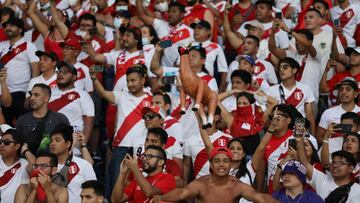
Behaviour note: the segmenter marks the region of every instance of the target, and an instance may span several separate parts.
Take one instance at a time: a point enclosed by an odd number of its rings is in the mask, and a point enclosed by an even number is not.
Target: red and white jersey
[[[144,55],[142,51],[136,51],[131,53],[127,51],[123,50],[119,50],[121,51],[114,51],[107,53],[103,54],[106,58],[107,63],[113,65],[115,68],[115,80],[114,91],[120,91],[127,88],[126,73],[127,69],[131,67],[132,65],[140,63],[145,64],[145,60]]]
[[[305,84],[296,81],[296,85],[291,89],[290,90],[286,88],[283,84],[283,83],[270,87],[266,93],[267,94],[272,97],[276,99],[279,103],[282,103],[282,100],[280,92],[280,85],[284,91],[284,95],[285,103],[294,106],[304,117],[306,116],[305,111],[305,104],[309,104],[315,102],[315,99],[310,88],[310,87]]]
[[[73,65],[77,70],[77,78],[74,84],[76,88],[83,90],[87,92],[93,92],[94,90],[92,81],[90,77],[89,69],[85,64],[78,62],[77,63]]]
[[[275,1],[275,6],[277,9],[281,9],[281,10],[290,5],[296,9],[300,12],[301,10],[301,4],[300,0],[279,0]]]
[[[324,112],[321,117],[319,124],[319,128],[320,127],[326,130],[331,123],[340,124],[341,120],[341,115],[347,112],[343,109],[341,104],[336,106],[335,106],[324,111]],[[360,111],[360,107],[356,105],[355,105],[354,109],[350,112],[359,113]]]
[[[289,40],[288,35],[285,31],[281,30],[277,31],[276,30],[275,37],[276,46],[282,49],[287,49],[289,45]],[[256,21],[260,23],[264,26],[265,30],[265,32],[263,38],[264,39],[268,40],[272,29],[272,24],[273,22],[266,23],[262,23],[256,20],[252,20],[255,21]],[[238,32],[244,36],[248,36],[248,32],[246,28],[245,30],[245,25],[253,21],[250,21],[243,24],[242,25],[237,31]]]
[[[75,88],[70,89],[65,91],[60,90],[59,88],[55,88],[52,93],[48,106],[48,108],[56,112],[64,114],[68,119],[71,125],[80,127],[83,131],[84,124],[83,120],[83,116],[94,117],[94,104],[92,99],[88,93],[82,90]]]
[[[328,142],[329,148],[329,158],[330,162],[332,160],[331,155],[332,153],[337,151],[342,150],[343,141],[344,139],[342,134],[340,134],[336,133],[335,136],[329,138],[329,144]],[[321,155],[322,147],[324,146],[321,146],[318,152],[317,152],[320,159],[321,159]]]
[[[184,130],[182,124],[176,119],[169,115],[164,119],[164,128],[169,136],[175,137],[175,138],[182,146],[184,143]]]
[[[153,73],[152,73],[150,69],[151,61],[155,52],[155,46],[152,44],[146,44],[148,45],[143,45],[143,50],[145,62],[145,66],[147,67],[147,72],[149,77],[155,77],[157,76]]]
[[[35,53],[37,50],[36,46],[33,43],[24,41],[24,38],[20,38],[12,47],[9,40],[0,42],[0,62],[6,66],[4,67],[8,67],[7,74],[7,82],[10,93],[19,91],[26,92],[28,87],[28,84],[31,78],[31,68],[30,63],[39,62],[39,57],[36,56]]]
[[[120,146],[131,147],[133,143],[133,139],[138,135],[145,135],[146,127],[143,119],[142,118],[142,108],[151,106],[151,97],[147,94],[142,95],[144,96],[136,97],[127,91],[123,90],[121,91],[114,91],[115,101],[117,108],[116,126],[115,137],[113,141],[112,145],[116,147]],[[145,136],[143,140],[145,141]]]
[[[29,183],[29,179],[28,175],[27,170],[28,163],[26,159],[22,159],[22,158],[17,162],[11,166],[7,166],[3,161],[1,155],[0,158],[0,184],[1,202],[14,202],[15,194],[16,190],[21,184],[25,184]]]
[[[228,97],[221,102],[224,107],[225,107],[228,112],[232,112],[232,111],[236,110],[237,106],[236,97],[233,95],[232,95]]]
[[[228,72],[228,68],[224,52],[222,48],[219,44],[212,42],[208,40],[202,43],[202,47],[206,50],[206,55],[205,68],[209,71],[209,75],[214,76],[214,72],[216,66],[218,71],[219,72]],[[192,46],[200,45],[199,44],[199,42],[191,42]]]
[[[171,26],[167,21],[165,21],[155,18],[154,21],[153,25],[158,34],[159,38],[162,40],[171,40],[172,42],[172,46],[164,50],[164,54],[162,58],[161,64],[164,66],[174,66],[176,62],[176,60],[179,56],[178,51],[178,47],[181,46],[188,46],[193,40],[194,42],[193,35],[193,30],[189,27],[182,23],[179,24],[175,26]]]
[[[270,181],[275,173],[277,165],[281,160],[282,159],[286,157],[288,149],[288,140],[293,138],[293,133],[290,129],[286,134],[281,137],[272,136],[272,137],[269,142],[266,146],[264,152],[264,159],[268,166],[267,171],[268,169],[268,180]]]
[[[353,37],[355,31],[357,26],[360,22],[360,5],[355,4],[351,4],[345,9],[340,8],[340,6],[336,6],[334,7],[330,10],[332,18],[340,21],[340,26],[341,26],[343,30],[343,34],[346,39],[348,48],[349,47],[355,47],[356,45],[355,41]]]
[[[90,43],[91,43],[92,46],[95,51],[95,52],[100,53],[101,53],[104,47],[101,47],[104,45],[103,42],[96,38],[93,38]],[[82,51],[81,51],[77,58],[77,61],[81,61],[85,60],[89,58],[89,56],[86,52]]]
[[[37,51],[38,50],[44,51],[44,39],[40,32],[34,29],[30,29],[24,33],[24,37],[25,41],[35,43],[33,44],[37,47]]]
[[[287,56],[292,58],[296,60],[300,65],[300,69],[298,71],[299,77],[301,78],[300,81],[302,84],[306,84],[309,87],[313,94],[316,102],[317,103],[319,96],[319,87],[320,81],[324,71],[322,64],[321,66],[322,59],[320,54],[318,53],[316,57],[315,58],[311,56],[309,55],[311,54],[305,55],[299,55],[297,51],[293,51],[287,50],[286,53]]]
[[[210,174],[210,164],[208,161],[209,158],[206,151],[205,146],[202,139],[200,134],[196,134],[198,135],[191,136],[188,140],[187,138],[184,145],[184,155],[192,158],[192,161],[194,169],[194,176],[197,178]],[[216,131],[215,133],[209,136],[210,140],[213,144],[214,147],[226,147],[227,144],[230,139],[232,139],[232,135],[226,134],[220,131]],[[196,127],[198,127],[197,125],[196,123]]]
[[[52,77],[47,80],[43,77],[43,74],[34,78],[33,78],[29,81],[28,90],[26,93],[26,97],[28,97],[30,96],[29,91],[31,91],[34,85],[39,83],[48,85],[50,88],[52,90],[56,88],[57,88],[57,81],[56,83],[57,78],[57,74],[55,73],[51,76]]]
[[[68,171],[68,179],[69,183],[67,186],[68,193],[69,197],[69,203],[72,202],[81,202],[80,194],[82,190],[81,184],[89,180],[95,180],[97,179],[92,165],[87,161],[81,158],[74,156],[73,155]],[[64,166],[64,165],[58,164],[57,171],[58,173]]]

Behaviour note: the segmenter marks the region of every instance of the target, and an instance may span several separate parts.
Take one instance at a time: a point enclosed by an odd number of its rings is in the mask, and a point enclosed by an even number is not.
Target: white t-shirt
[[[28,97],[30,96],[29,91],[31,91],[34,85],[39,83],[48,85],[52,91],[54,89],[57,87],[56,79],[57,81],[57,74],[55,73],[47,80],[45,80],[42,73],[41,75],[34,78],[33,78],[29,81],[28,90],[26,93],[26,97]]]
[[[313,173],[312,177],[310,181],[310,185],[315,189],[317,194],[324,199],[334,190],[338,187],[339,187],[334,181],[333,177],[329,175],[323,173],[319,171],[313,167]],[[351,188],[349,194],[348,198],[346,202],[347,203],[358,203],[360,199],[360,185],[356,183],[354,183]]]
[[[24,33],[24,37],[25,41],[34,43],[35,47],[36,45],[37,50],[45,51],[44,50],[44,40],[43,36],[39,33],[38,32],[34,32],[35,30],[36,29],[31,29],[29,30]]]
[[[233,95],[232,95],[228,97],[221,102],[224,107],[225,107],[228,112],[232,112],[232,111],[236,110],[237,106],[237,104],[236,97]]]
[[[29,183],[29,177],[27,172],[27,168],[28,164],[27,160],[22,158],[17,162],[11,166],[7,166],[3,161],[1,155],[0,158],[0,176],[3,176],[5,172],[9,170],[17,164],[19,163],[21,164],[20,168],[12,170],[13,177],[4,185],[0,187],[1,197],[1,202],[7,203],[14,202],[14,201],[16,190],[21,184],[25,184]]]
[[[168,134],[170,136],[171,136],[175,137],[178,142],[182,145],[183,145],[185,140],[184,139],[184,130],[182,124],[177,121],[176,119],[168,115],[164,120],[164,128]]]
[[[331,123],[340,124],[341,120],[341,115],[347,112],[343,109],[341,104],[336,106],[335,106],[326,110],[325,111],[322,115],[318,126],[326,130]],[[352,112],[356,113],[360,112],[360,106],[359,108],[356,104],[354,108],[352,111]]]
[[[24,51],[20,52],[13,58],[4,65],[8,68],[7,73],[7,82],[10,93],[17,92],[17,91],[26,92],[28,87],[28,84],[31,78],[31,68],[30,63],[39,62],[39,58],[34,54],[37,50],[36,46],[32,42],[25,42],[24,38],[22,38],[16,42],[12,48],[15,52],[20,51],[19,47],[24,43],[26,43],[26,48]],[[10,41],[6,41],[0,42],[0,56],[3,57],[10,49]]]
[[[85,64],[78,62],[73,66],[77,69],[77,78],[74,84],[76,88],[83,90],[87,92],[93,92],[94,90],[92,81],[90,77],[89,69]]]
[[[289,98],[290,96],[294,96],[292,98],[297,102],[297,106],[293,106],[305,117],[306,116],[305,111],[305,104],[313,103],[315,100],[313,95],[309,87],[309,86],[299,82],[296,82],[296,85],[290,90],[287,89],[282,83],[274,86],[270,87],[266,93],[274,98],[280,103],[281,103],[280,87],[281,84],[283,91],[284,89],[284,94],[285,100]],[[295,90],[300,90],[298,91]]]
[[[87,161],[81,158],[74,156],[73,155],[72,161],[76,164],[78,168],[74,167],[75,166],[70,165],[69,169],[68,174],[73,174],[77,173],[72,179],[67,186],[67,188],[69,196],[69,203],[76,202],[81,202],[80,194],[81,194],[82,189],[81,184],[89,180],[95,180],[97,179],[93,168],[91,164]],[[63,165],[62,165],[58,164],[58,172],[65,166]]]

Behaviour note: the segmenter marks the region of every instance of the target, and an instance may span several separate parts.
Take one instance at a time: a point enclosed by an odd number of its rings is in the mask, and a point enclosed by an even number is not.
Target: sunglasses
[[[160,119],[160,116],[152,114],[147,114],[143,116],[144,121],[145,120],[149,119],[150,120],[154,119],[155,117],[159,117]]]
[[[156,155],[148,154],[142,154],[139,158],[142,160],[146,160],[144,159],[149,160],[153,158],[155,158],[164,159],[161,157]]]
[[[6,146],[8,146],[12,143],[18,143],[16,141],[8,140],[0,140],[0,145],[3,144]]]

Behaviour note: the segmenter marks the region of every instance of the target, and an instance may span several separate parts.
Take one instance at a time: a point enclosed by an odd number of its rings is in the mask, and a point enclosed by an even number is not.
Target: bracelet
[[[330,140],[323,140],[323,143],[327,143],[328,145],[329,141]]]
[[[293,29],[289,29],[291,30],[287,33],[290,35],[292,35],[292,34],[294,30]]]
[[[279,164],[277,164],[277,168],[281,170],[283,169],[281,165]]]
[[[27,149],[25,150],[24,151],[22,154],[24,158],[25,156],[25,154],[29,151],[31,150]]]

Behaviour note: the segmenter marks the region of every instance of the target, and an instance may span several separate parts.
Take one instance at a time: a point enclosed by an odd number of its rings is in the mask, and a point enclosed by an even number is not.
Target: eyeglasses
[[[139,158],[142,160],[146,160],[144,159],[149,160],[153,158],[155,158],[164,159],[161,157],[156,155],[148,154],[142,154]]]
[[[161,118],[157,115],[151,114],[147,114],[143,116],[144,121],[145,120],[149,119],[150,120],[155,119],[153,118],[157,117]]]
[[[342,166],[346,165],[350,165],[350,163],[348,163],[341,161],[333,161],[332,160],[331,165],[334,166],[336,165],[341,167]]]
[[[8,146],[12,143],[18,143],[15,141],[5,139],[7,140],[2,140],[1,138],[0,143],[0,145],[3,144],[6,146]]]
[[[49,167],[54,167],[52,165],[46,164],[32,164],[32,168],[36,169],[36,168],[40,167],[41,169],[45,169]]]

